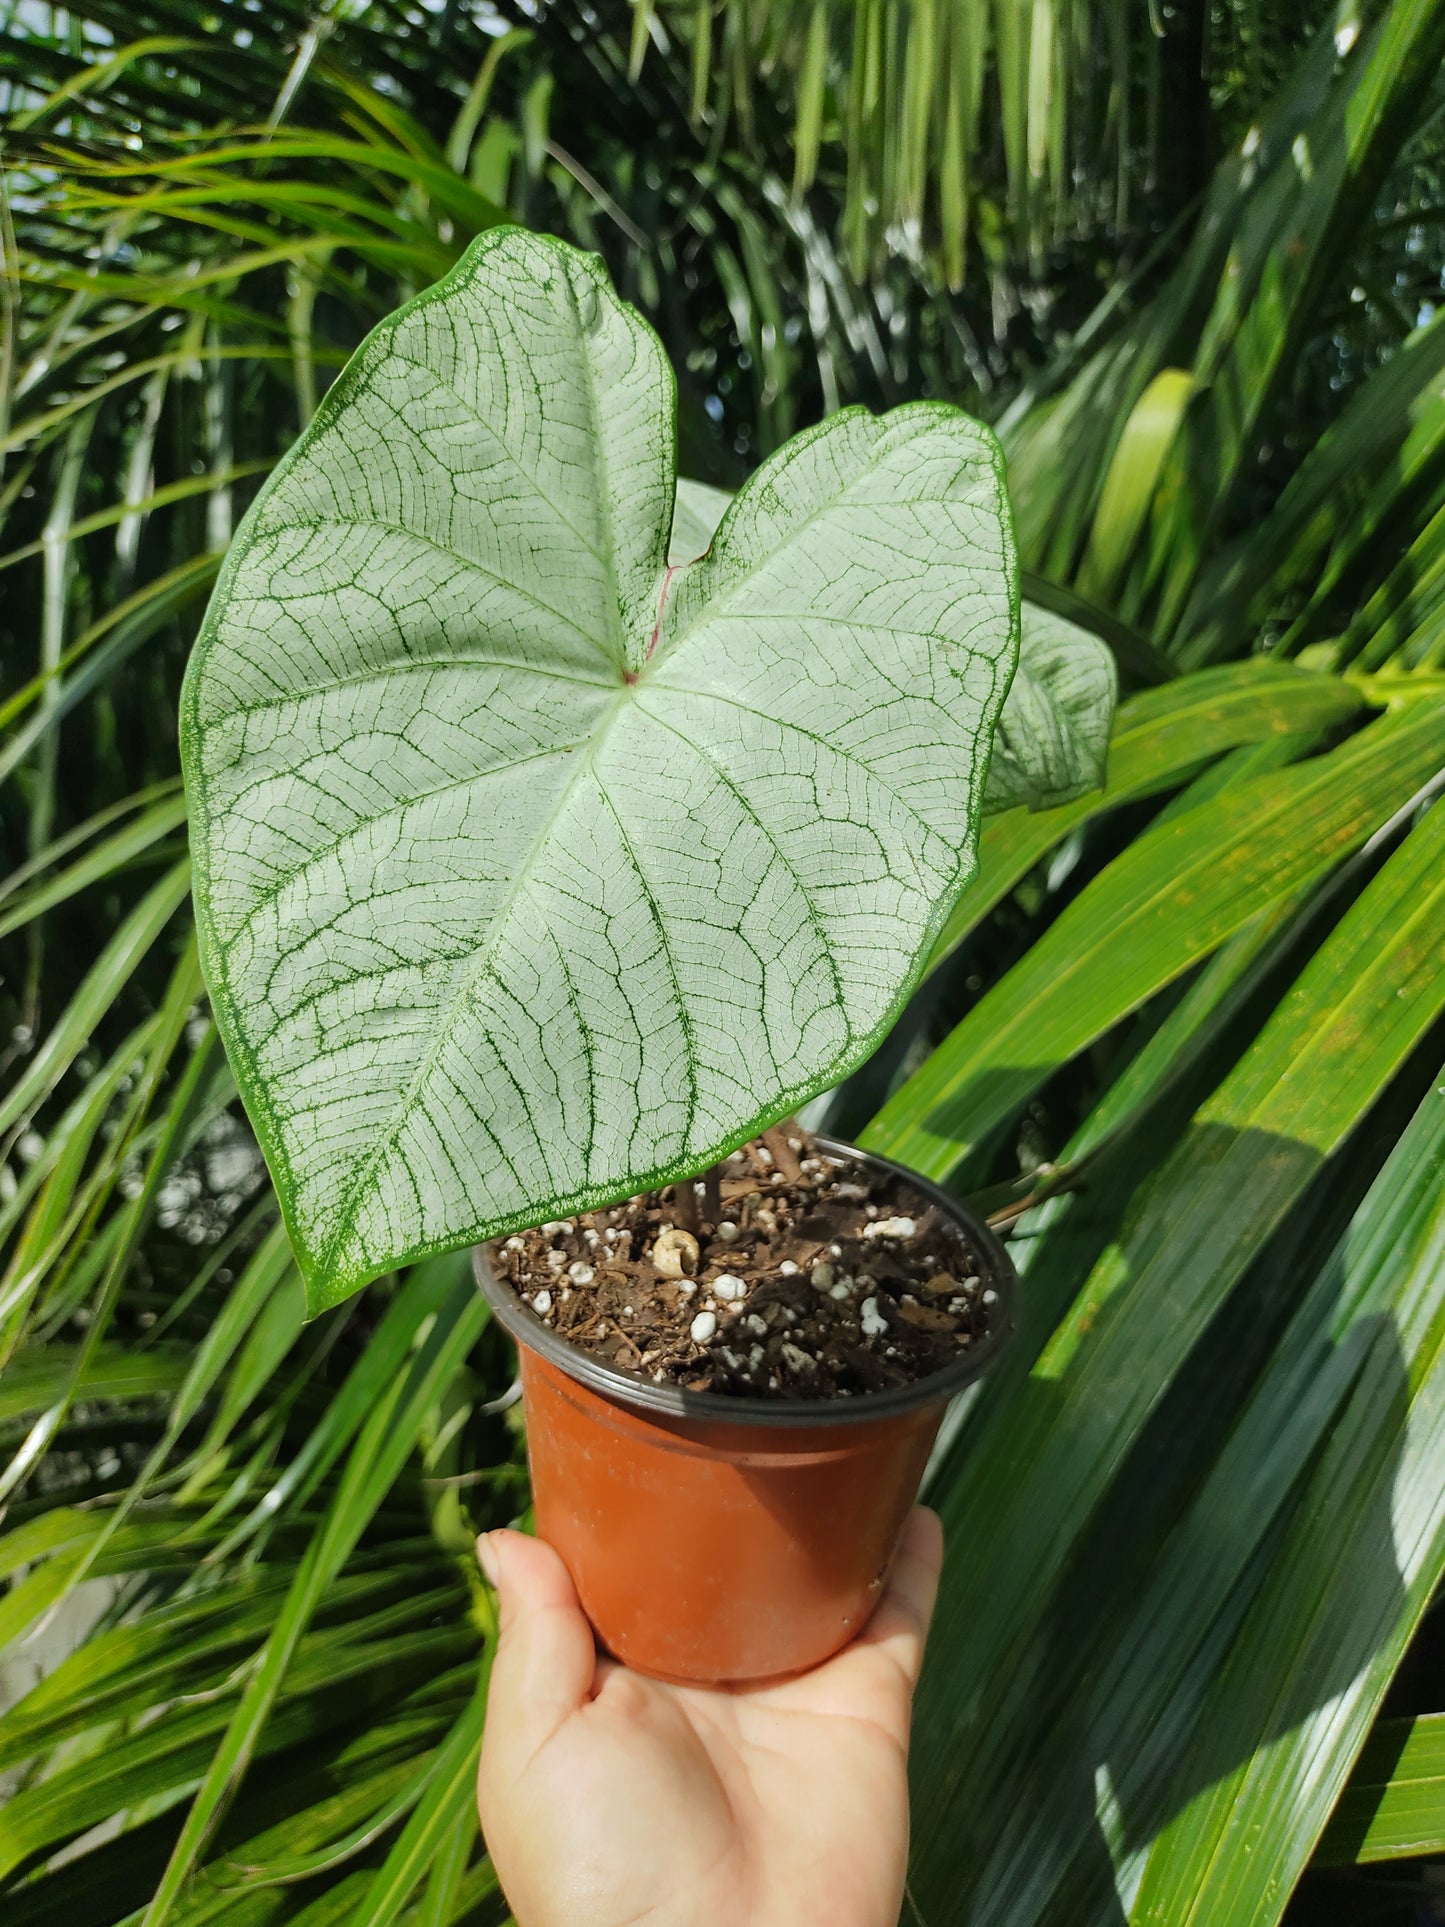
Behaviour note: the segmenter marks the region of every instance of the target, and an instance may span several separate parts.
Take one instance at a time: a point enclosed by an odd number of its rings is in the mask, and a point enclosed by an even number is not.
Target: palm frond
[[[364,332],[504,215],[595,245],[661,330],[680,372],[683,467],[724,484],[828,408],[942,393],[996,416],[1008,443],[1030,593],[1109,638],[1129,682],[1104,791],[1061,809],[989,821],[980,868],[890,1044],[833,1101],[839,1122],[978,1195],[1009,1230],[1026,1284],[1014,1355],[951,1424],[931,1479],[954,1549],[917,1722],[914,1895],[928,1922],[1270,1922],[1307,1867],[1439,1844],[1438,1817],[1412,1821],[1392,1748],[1432,1769],[1434,1735],[1371,1725],[1445,1563],[1438,1468],[1445,663],[1440,588],[1444,332],[1432,313],[1442,8],[1410,0],[1370,12],[969,8],[936,0],[411,10],[392,0],[316,16],[294,2],[90,1],[79,15],[12,6],[0,21],[5,127],[0,815],[7,855],[1,889],[0,1649],[23,1656],[77,1618],[87,1635],[0,1715],[0,1893],[20,1924],[500,1922],[506,1913],[468,1811],[492,1608],[470,1553],[475,1530],[526,1517],[521,1433],[502,1407],[511,1367],[455,1260],[423,1266],[308,1325],[274,1199],[208,1022],[191,940],[173,717],[187,647],[235,522]],[[1218,168],[1178,154],[1188,115],[1207,116]]]

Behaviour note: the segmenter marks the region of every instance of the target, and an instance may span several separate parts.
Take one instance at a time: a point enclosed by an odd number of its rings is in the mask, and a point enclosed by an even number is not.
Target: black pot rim
[[[600,1395],[651,1415],[753,1426],[824,1427],[881,1419],[952,1399],[980,1376],[1012,1331],[1017,1275],[1003,1244],[983,1220],[937,1184],[891,1159],[821,1134],[814,1134],[817,1145],[828,1154],[847,1157],[904,1180],[951,1219],[971,1240],[985,1269],[984,1285],[998,1293],[989,1328],[954,1364],[906,1385],[852,1397],[814,1400],[753,1398],[683,1390],[606,1363],[569,1342],[544,1323],[509,1286],[494,1276],[482,1245],[472,1248],[473,1273],[497,1320],[519,1346],[526,1346],[577,1382]]]

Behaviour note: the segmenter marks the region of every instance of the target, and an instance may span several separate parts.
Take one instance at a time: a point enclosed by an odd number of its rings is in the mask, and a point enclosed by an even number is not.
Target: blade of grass
[[[453,1837],[462,1816],[471,1821],[475,1809],[477,1764],[486,1710],[486,1696],[490,1667],[485,1660],[477,1689],[467,1709],[440,1748],[432,1766],[426,1789],[355,1912],[355,1927],[391,1927],[437,1855]],[[493,1647],[487,1646],[488,1661]]]
[[[1319,877],[1358,846],[1445,763],[1445,709],[1422,705],[1407,717],[1385,717],[1329,754],[1229,790],[1197,810],[1149,829],[1075,899],[1008,976],[986,993],[923,1067],[889,1100],[862,1136],[863,1144],[938,1179],[947,1178],[984,1136],[1021,1106],[1055,1065],[1076,1053],[1229,937],[1256,913]]]
[[[244,1774],[268,1722],[301,1634],[413,1447],[427,1407],[461,1363],[485,1321],[485,1307],[464,1270],[452,1264],[442,1268],[452,1287],[438,1294],[435,1269],[421,1266],[404,1293],[420,1329],[424,1316],[431,1325],[411,1363],[397,1374],[365,1422],[324,1520],[303,1557],[285,1605],[222,1742],[211,1761],[145,1919],[146,1927],[159,1927],[168,1918],[201,1851]]]
[[[0,917],[0,938],[22,927],[94,883],[129,865],[186,822],[185,797],[171,793],[141,812],[125,828],[101,843],[70,867],[25,892]],[[55,846],[40,851],[37,866],[44,863]]]
[[[985,820],[980,837],[979,872],[941,932],[927,967],[930,975],[1058,842],[1108,808],[1154,795],[1186,780],[1212,758],[1247,744],[1343,722],[1361,709],[1360,693],[1338,679],[1301,674],[1282,678],[1273,664],[1253,663],[1195,674],[1169,688],[1142,692],[1120,706],[1111,743],[1105,789],[1056,809],[1034,812],[1019,809]]]
[[[189,858],[174,865],[146,894],[101,953],[67,1007],[10,1091],[0,1101],[0,1134],[11,1129],[51,1094],[95,1029],[101,1017],[189,894]]]
[[[1195,1739],[1180,1769],[1187,1785],[1204,1787],[1153,1842],[1131,1919],[1180,1927],[1206,1922],[1271,1927],[1307,1863],[1396,1669],[1445,1569],[1445,1497],[1438,1474],[1445,1424],[1445,1091],[1445,1082],[1426,1102],[1437,1132],[1428,1162],[1432,1182],[1414,1291],[1379,1330],[1346,1408],[1332,1426],[1284,1545],[1202,1706]]]
[[[1359,1756],[1317,1848],[1313,1863],[1328,1866],[1439,1854],[1445,1847],[1445,1713],[1378,1721]]]
[[[1198,1113],[1183,1141],[1147,1176],[1115,1245],[1105,1252],[1024,1385],[997,1408],[974,1441],[966,1476],[938,1495],[951,1542],[967,1546],[970,1569],[989,1573],[986,1593],[943,1590],[932,1689],[919,1699],[929,1758],[937,1758],[943,1739],[934,1722],[947,1717],[951,1764],[918,1785],[920,1838],[987,1807],[990,1787],[1002,1777],[990,1736],[1007,1750],[1012,1730],[1000,1707],[1027,1695],[1028,1678],[1016,1670],[1045,1615],[1064,1567],[1110,1484],[1198,1338],[1260,1247],[1342,1143],[1445,1003],[1438,959],[1445,932],[1445,811],[1432,810],[1330,934],[1249,1051]],[[960,1754],[956,1735],[964,1722],[980,1739]],[[919,1902],[931,1916],[932,1888]]]

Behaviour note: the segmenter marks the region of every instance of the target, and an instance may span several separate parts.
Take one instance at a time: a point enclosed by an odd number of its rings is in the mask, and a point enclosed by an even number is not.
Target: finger
[[[936,1600],[943,1553],[943,1532],[938,1515],[926,1507],[913,1508],[900,1539],[886,1591],[859,1645],[884,1649],[903,1672],[910,1688],[916,1683],[921,1666],[924,1647]]]
[[[594,1699],[601,1695],[608,1682],[613,1676],[628,1671],[619,1662],[606,1655],[599,1655],[596,1661],[589,1695]]]
[[[511,1770],[520,1771],[590,1694],[595,1664],[594,1637],[563,1561],[546,1543],[512,1530],[486,1533],[478,1545],[479,1562],[499,1593],[499,1638],[489,1686],[487,1736],[506,1752]]]

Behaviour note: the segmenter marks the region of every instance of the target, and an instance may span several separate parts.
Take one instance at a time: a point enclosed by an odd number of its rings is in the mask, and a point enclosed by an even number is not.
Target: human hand
[[[943,1537],[936,1515],[919,1507],[906,1526],[888,1589],[863,1634],[823,1666],[781,1683],[741,1689],[667,1686],[598,1656],[571,1579],[557,1554],[541,1542],[511,1531],[487,1534],[478,1546],[483,1565],[498,1590],[502,1617],[480,1764],[479,1803],[486,1844],[520,1927],[894,1927],[902,1901],[908,1841],[906,1762],[911,1700],[937,1587]]]

